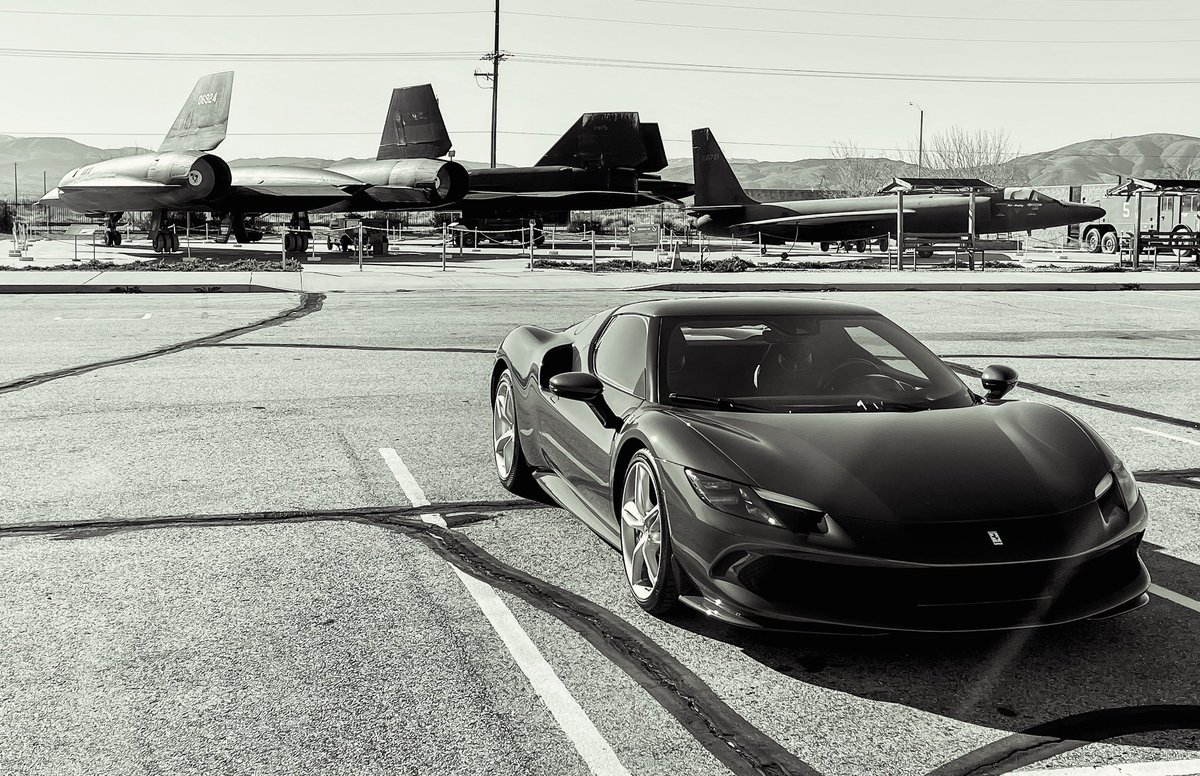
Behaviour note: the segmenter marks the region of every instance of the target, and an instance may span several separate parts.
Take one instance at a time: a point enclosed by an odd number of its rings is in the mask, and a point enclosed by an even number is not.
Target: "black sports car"
[[[501,483],[522,496],[543,490],[621,551],[632,595],[645,610],[661,615],[679,601],[731,624],[774,629],[959,631],[1028,627],[1118,614],[1146,604],[1149,575],[1137,552],[1147,521],[1146,507],[1131,473],[1093,430],[1065,411],[1040,403],[1002,399],[1018,382],[1014,370],[994,365],[982,375],[986,398],[976,395],[935,355],[890,320],[866,307],[790,298],[725,298],[638,302],[601,312],[562,332],[527,326],[513,330],[500,345],[491,379],[495,460]]]

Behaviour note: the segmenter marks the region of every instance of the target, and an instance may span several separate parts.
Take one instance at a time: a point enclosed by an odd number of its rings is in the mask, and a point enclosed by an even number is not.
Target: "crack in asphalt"
[[[400,352],[436,352],[451,353],[496,354],[496,348],[477,348],[450,346],[440,346],[422,347],[353,345],[341,344],[302,343],[280,343],[240,342],[238,343],[215,343],[203,345],[207,347],[240,348],[278,348],[321,349],[359,351]]]
[[[1167,470],[1154,469],[1134,472],[1135,479],[1141,483],[1157,484],[1190,488],[1195,489],[1200,489],[1200,467],[1183,469]]]
[[[1034,726],[974,750],[931,771],[927,776],[994,776],[1025,767],[1088,744],[1124,736],[1151,732],[1190,729],[1200,729],[1200,705],[1143,705],[1084,712]]]
[[[164,528],[215,527],[332,521],[361,523],[387,529],[416,539],[457,568],[486,583],[510,593],[567,625],[640,685],[703,746],[737,776],[822,776],[816,771],[739,715],[695,674],[645,634],[610,611],[575,594],[501,562],[452,528],[492,519],[515,509],[546,509],[547,504],[516,500],[452,502],[414,507],[389,506],[320,510],[293,510],[201,515],[181,515],[141,518],[43,522],[0,525],[0,537],[47,536],[53,539],[84,539],[124,532]],[[447,521],[447,529],[422,521],[417,515],[438,513]]]
[[[1200,422],[1175,417],[1127,406],[1076,395],[1043,386],[1038,384],[1021,381],[1019,387],[1037,393],[1117,413],[1193,430],[1200,430]],[[983,372],[967,365],[945,361],[950,368],[959,373],[979,378]]]
[[[188,350],[193,348],[211,345],[255,331],[293,321],[321,310],[326,295],[320,293],[304,293],[296,306],[257,322],[222,331],[217,333],[139,353],[22,377],[0,384],[0,394],[21,390],[64,378],[77,376],[104,368],[142,361]]]

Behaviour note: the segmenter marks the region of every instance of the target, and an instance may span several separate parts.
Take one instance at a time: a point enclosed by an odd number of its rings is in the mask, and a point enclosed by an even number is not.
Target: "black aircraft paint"
[[[764,241],[776,243],[864,240],[883,238],[897,231],[897,200],[892,195],[761,203],[749,197],[743,190],[711,130],[706,128],[692,131],[695,200],[690,212],[697,216],[696,227],[708,235],[754,237],[761,234]],[[1103,215],[1103,210],[1091,206],[1062,202],[1033,191],[1024,198],[1004,198],[1000,193],[976,195],[976,230],[978,234],[1009,233],[1091,221]],[[968,196],[957,194],[915,194],[904,197],[904,227],[912,233],[965,233],[968,228]]]

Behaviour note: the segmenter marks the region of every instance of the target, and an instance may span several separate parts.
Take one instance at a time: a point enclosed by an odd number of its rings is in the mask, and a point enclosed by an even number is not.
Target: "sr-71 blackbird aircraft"
[[[695,201],[689,212],[697,216],[696,227],[706,234],[718,236],[748,236],[761,234],[765,243],[857,241],[877,239],[885,247],[888,234],[897,231],[897,200],[889,195],[761,203],[745,194],[710,129],[705,128],[692,131]],[[1004,198],[1000,191],[976,196],[976,232],[980,234],[1015,232],[1060,226],[1094,220],[1104,215],[1102,209],[1086,205],[1061,202],[1033,190],[1024,198]],[[955,233],[967,230],[969,198],[959,194],[911,194],[904,197],[904,226],[911,233]]]
[[[245,217],[263,213],[293,213],[292,226],[299,230],[285,237],[285,247],[298,252],[308,248],[308,210],[413,208],[432,207],[459,198],[466,190],[466,170],[454,162],[432,159],[361,163],[353,175],[334,169],[271,165],[230,167],[223,159],[211,153],[226,137],[234,73],[224,72],[201,77],[157,152],[99,162],[70,171],[41,202],[59,202],[73,210],[107,218],[105,244],[118,246],[122,238],[115,225],[124,211],[151,211],[150,236],[156,251],[178,250],[178,237],[165,227],[171,212],[192,211],[212,212],[222,218],[239,242],[246,242]],[[385,127],[383,145],[397,142],[395,127]]]

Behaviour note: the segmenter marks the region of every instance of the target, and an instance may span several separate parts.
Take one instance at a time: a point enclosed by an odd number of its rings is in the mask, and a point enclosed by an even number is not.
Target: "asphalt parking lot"
[[[684,613],[662,621],[644,614],[628,597],[619,556],[566,511],[516,499],[498,485],[492,462],[487,384],[492,353],[505,333],[521,323],[565,326],[607,306],[661,294],[483,291],[338,294],[8,296],[0,313],[0,467],[0,635],[9,656],[0,666],[0,771],[13,774],[274,773],[367,774],[977,774],[1044,769],[1059,773],[1200,773],[1200,664],[1195,659],[1200,610],[1200,292],[840,293],[835,298],[879,308],[964,372],[1001,361],[1019,369],[1023,386],[1013,396],[1062,405],[1095,428],[1139,475],[1152,518],[1144,557],[1157,586],[1148,607],[1115,619],[1005,635],[821,637],[742,632]]]

